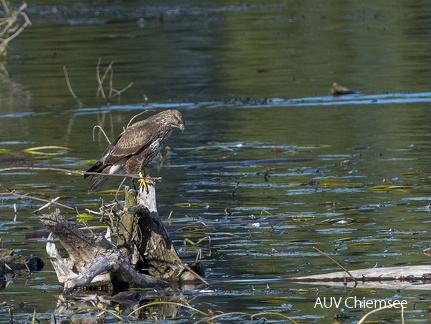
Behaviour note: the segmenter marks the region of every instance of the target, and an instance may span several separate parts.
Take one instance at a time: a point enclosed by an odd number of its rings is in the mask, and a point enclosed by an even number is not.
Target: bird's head
[[[170,122],[171,127],[178,128],[182,131],[184,131],[185,127],[185,123],[181,113],[177,110],[169,110],[171,111]]]
[[[178,110],[172,109],[168,110],[165,110],[153,116],[156,122],[166,127],[173,128],[179,128],[182,132],[185,128],[185,125],[184,120],[181,113]]]

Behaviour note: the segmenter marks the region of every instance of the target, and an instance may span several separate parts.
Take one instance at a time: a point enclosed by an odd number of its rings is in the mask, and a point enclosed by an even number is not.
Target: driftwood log
[[[130,287],[153,288],[164,288],[174,284],[188,283],[201,284],[207,282],[188,265],[182,262],[158,214],[156,204],[155,183],[148,185],[148,191],[126,189],[124,203],[122,209],[114,211],[102,210],[102,216],[109,220],[106,235],[90,233],[74,226],[63,217],[59,210],[41,217],[41,221],[52,232],[49,236],[46,248],[60,283],[64,285],[65,291],[78,287],[84,287],[100,285],[112,285],[114,291],[123,291]],[[56,236],[68,254],[68,258],[61,257],[54,242]],[[111,237],[117,239],[115,245],[111,241]]]
[[[391,267],[360,269],[347,271],[341,271],[323,274],[289,278],[285,280],[291,282],[330,286],[344,286],[366,288],[399,289],[423,289],[427,290],[431,289],[431,267],[427,265],[421,265],[417,266]]]

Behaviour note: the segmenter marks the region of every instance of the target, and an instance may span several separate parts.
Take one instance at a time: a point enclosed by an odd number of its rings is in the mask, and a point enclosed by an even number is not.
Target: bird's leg
[[[140,186],[140,187],[144,187],[146,192],[149,193],[148,185],[152,183],[150,179],[149,175],[146,174],[145,170],[139,172],[140,179],[139,177],[138,182]]]

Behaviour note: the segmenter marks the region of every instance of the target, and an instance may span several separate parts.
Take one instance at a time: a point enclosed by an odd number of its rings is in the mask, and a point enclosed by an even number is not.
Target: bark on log
[[[197,273],[181,260],[170,238],[168,233],[161,220],[158,213],[156,203],[155,187],[152,184],[149,191],[139,190],[136,199],[136,205],[139,206],[137,212],[139,216],[137,217],[139,230],[142,236],[141,242],[137,245],[140,256],[145,262],[144,266],[150,275],[164,280],[185,282],[196,281],[202,283],[208,284],[202,277],[203,273]]]
[[[171,240],[167,231],[160,218],[157,210],[156,201],[155,184],[148,184],[148,191],[144,190],[126,190],[125,204],[124,211],[119,224],[119,247],[125,255],[127,255],[130,263],[136,266],[142,271],[154,277],[171,282],[187,282],[194,281],[207,284],[207,282],[202,278],[201,273],[197,273],[181,260]]]
[[[47,250],[59,281],[67,289],[96,285],[112,284],[114,290],[119,291],[127,289],[131,285],[139,287],[154,287],[163,288],[169,286],[168,282],[181,282],[206,283],[204,279],[180,259],[164,226],[157,212],[156,204],[155,185],[150,183],[148,192],[144,190],[137,191],[126,189],[126,195],[124,208],[113,222],[114,215],[110,215],[111,222],[110,229],[117,238],[117,245],[112,244],[106,237],[87,234],[67,221],[58,210],[51,214],[42,216],[41,220],[53,234],[50,234],[47,244]],[[68,253],[68,258],[61,258],[53,241],[54,235],[58,237],[60,242]]]

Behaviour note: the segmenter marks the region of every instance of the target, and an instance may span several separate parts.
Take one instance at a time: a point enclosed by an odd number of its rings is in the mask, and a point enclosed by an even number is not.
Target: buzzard
[[[135,123],[126,128],[106,149],[101,158],[86,172],[93,172],[100,173],[91,184],[88,190],[90,193],[95,191],[110,177],[103,175],[117,173],[125,171],[129,174],[140,174],[145,173],[144,169],[157,155],[164,145],[174,128],[179,128],[182,132],[185,128],[182,114],[177,110],[173,109],[163,111],[152,116],[146,119]],[[84,178],[90,177],[90,174],[85,174]]]

